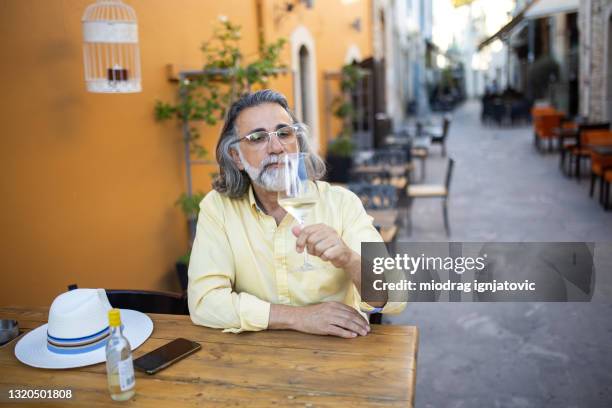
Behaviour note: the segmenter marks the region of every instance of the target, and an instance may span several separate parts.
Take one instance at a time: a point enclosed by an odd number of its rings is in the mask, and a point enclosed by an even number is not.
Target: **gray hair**
[[[326,169],[325,163],[321,157],[312,151],[308,136],[308,128],[299,122],[288,106],[286,98],[280,93],[270,89],[266,89],[250,93],[246,93],[232,104],[227,112],[224,125],[216,149],[216,159],[219,166],[219,173],[213,181],[213,188],[220,193],[224,194],[231,198],[239,198],[246,194],[251,183],[249,176],[245,171],[241,171],[236,165],[230,154],[230,150],[238,148],[231,145],[239,138],[236,129],[236,121],[240,113],[245,109],[267,103],[275,103],[281,106],[290,116],[294,124],[298,124],[298,144],[300,152],[310,153],[311,166],[314,170],[314,179],[319,180],[325,175]]]

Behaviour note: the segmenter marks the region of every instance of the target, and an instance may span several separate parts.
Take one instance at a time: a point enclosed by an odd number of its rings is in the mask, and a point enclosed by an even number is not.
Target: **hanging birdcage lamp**
[[[87,90],[96,93],[126,93],[141,92],[140,56],[138,40],[138,28],[136,15],[132,7],[124,4],[122,0],[98,0],[93,4],[89,5],[86,9],[82,18],[84,43],[83,47],[84,57],[84,70]]]

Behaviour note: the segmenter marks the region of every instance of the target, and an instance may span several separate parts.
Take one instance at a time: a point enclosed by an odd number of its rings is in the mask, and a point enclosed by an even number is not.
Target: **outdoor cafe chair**
[[[354,182],[364,182],[372,184],[390,184],[399,189],[404,189],[408,183],[408,179],[411,167],[407,157],[407,153],[403,150],[377,149],[366,153],[355,165],[352,169],[350,179]]]
[[[555,108],[551,106],[534,106],[531,110],[531,116],[533,124],[534,134],[534,146],[539,149],[538,128],[540,124],[539,118],[545,115],[553,115],[557,112]]]
[[[580,127],[575,121],[563,120],[560,127],[555,130],[557,135],[558,143],[558,148],[560,153],[560,157],[559,166],[561,171],[565,173],[565,164],[568,153],[576,144],[576,140],[578,137],[580,131]],[[566,142],[569,138],[569,143]]]
[[[404,153],[404,157],[403,161],[407,162],[409,165],[412,161],[413,139],[414,139],[406,129],[403,129],[398,132],[387,136],[384,141],[385,147],[384,151],[400,151]]]
[[[590,197],[593,197],[596,183],[599,179],[600,184],[599,188],[600,198],[600,203],[604,205],[604,192],[605,176],[605,172],[612,168],[612,155],[602,155],[596,152],[597,151],[592,151],[591,156],[591,176],[590,193]]]
[[[511,102],[510,111],[510,120],[512,125],[514,125],[527,122],[530,118],[530,114],[531,104],[527,99],[521,97],[518,99],[516,99]]]
[[[398,216],[399,212],[397,211],[398,197],[397,189],[393,186],[386,184],[373,185],[368,183],[360,182],[348,183],[348,188],[359,197],[366,211],[372,215],[376,212],[378,216],[373,216],[374,220],[374,225],[385,242],[393,242],[397,236],[398,230]],[[377,217],[383,219],[385,225],[376,225]]]
[[[179,293],[155,291],[126,289],[121,290],[113,289],[105,289],[110,304],[115,308],[136,310],[145,313],[167,314],[180,315],[189,315],[187,296]],[[69,285],[68,290],[76,289],[78,285]]]
[[[369,165],[380,165],[385,167],[392,166],[398,166],[405,165],[409,160],[409,153],[404,150],[387,148],[385,149],[375,149],[370,157],[365,160],[364,164]]]
[[[448,215],[448,201],[450,186],[454,164],[454,159],[449,158],[444,184],[436,185],[438,184],[430,184],[410,185],[407,189],[407,195],[410,200],[421,198],[442,198],[444,224],[446,233],[446,234],[450,236],[450,229]],[[410,225],[412,225],[412,221],[410,221]]]
[[[587,130],[606,130],[610,129],[610,122],[592,123],[581,123],[577,121],[577,129],[573,132],[567,126],[559,131],[560,162],[560,168],[567,176],[572,176],[572,166],[566,166],[566,159],[575,148],[580,146],[580,133]],[[564,143],[568,134],[574,139],[568,143]]]
[[[348,184],[348,188],[359,197],[366,210],[384,211],[387,210],[395,210],[398,200],[397,189],[391,185],[383,184],[374,185],[362,182],[354,182]],[[380,226],[375,226],[380,233],[385,243],[394,242],[398,231],[397,225],[393,224],[384,228]],[[370,314],[370,323],[375,324],[380,324],[383,316],[379,313]]]
[[[450,117],[446,114],[443,119],[442,127],[440,131],[434,131],[427,129],[422,130],[423,133],[431,138],[431,144],[439,144],[441,147],[441,153],[443,157],[446,157],[446,141],[449,132],[451,121]]]
[[[581,131],[579,137],[578,144],[568,151],[570,152],[569,160],[570,170],[573,166],[575,169],[575,174],[576,178],[580,178],[580,171],[583,160],[587,160],[590,159],[592,154],[591,147],[598,145],[612,145],[612,132],[608,130],[598,130],[590,129]]]
[[[546,140],[548,141],[548,151],[552,151],[554,143],[553,142],[557,137],[556,129],[560,127],[564,114],[560,112],[555,112],[553,113],[545,113],[539,114],[534,117],[534,125],[536,141],[536,148],[541,152],[543,151],[542,142]]]
[[[396,187],[388,184],[372,184],[365,182],[353,182],[348,184],[348,188],[360,198],[365,209],[378,210],[392,209],[396,208],[398,199]]]
[[[612,185],[612,168],[605,170],[603,178],[602,194],[603,196],[603,206],[606,211],[612,209],[612,199],[610,198],[611,194],[611,190],[610,186]]]

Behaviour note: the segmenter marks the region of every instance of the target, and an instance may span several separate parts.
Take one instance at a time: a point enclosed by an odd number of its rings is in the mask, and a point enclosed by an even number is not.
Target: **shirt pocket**
[[[297,259],[292,260],[291,264],[294,268],[289,272],[292,283],[290,287],[294,289],[293,298],[300,304],[308,304],[319,303],[323,301],[337,300],[341,301],[343,299],[346,282],[346,274],[343,270],[335,268],[331,262],[327,262],[311,254],[308,255],[308,261],[313,267],[313,269],[304,271],[296,270],[304,263],[304,257],[302,252]]]

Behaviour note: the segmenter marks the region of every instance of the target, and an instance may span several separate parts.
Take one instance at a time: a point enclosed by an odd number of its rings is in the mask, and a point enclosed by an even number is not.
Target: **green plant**
[[[536,60],[529,68],[527,74],[528,82],[535,98],[541,98],[546,96],[548,92],[551,83],[556,82],[559,78],[560,69],[558,64],[554,58],[548,55],[544,55]]]
[[[174,118],[189,124],[189,135],[188,140],[191,152],[200,158],[205,156],[207,152],[199,143],[200,135],[196,127],[190,125],[191,121],[202,121],[209,126],[213,126],[223,119],[226,110],[237,97],[257,86],[262,87],[266,85],[271,77],[276,77],[286,66],[280,62],[280,54],[287,40],[283,38],[268,44],[260,44],[258,56],[249,62],[241,50],[240,44],[241,36],[241,27],[221,17],[220,25],[214,29],[214,33],[211,39],[203,44],[201,48],[206,62],[200,75],[195,75],[179,83],[178,101],[173,103],[157,100],[155,106],[155,117],[159,122]]]
[[[334,116],[342,120],[342,128],[339,136],[330,142],[328,148],[329,153],[337,156],[346,157],[350,157],[355,149],[355,145],[351,138],[353,127],[353,122],[356,118],[357,112],[353,103],[352,97],[352,93],[364,77],[364,72],[359,66],[352,64],[348,64],[341,67],[340,86],[341,94],[335,97],[332,106]]]
[[[188,251],[188,252],[177,259],[177,263],[188,265],[189,265],[191,250]]]
[[[351,157],[356,146],[350,136],[341,135],[330,142],[328,146],[328,154],[339,157]]]
[[[241,50],[241,26],[231,23],[226,17],[221,17],[219,25],[214,28],[213,36],[201,46],[204,55],[205,63],[201,71],[182,78],[178,84],[178,95],[176,103],[156,100],[154,114],[157,121],[176,119],[182,122],[185,142],[191,154],[199,158],[205,158],[208,152],[200,143],[200,133],[194,123],[201,122],[212,127],[224,118],[226,110],[236,98],[256,87],[265,87],[271,77],[275,77],[287,67],[280,60],[280,54],[286,42],[283,38],[267,44],[260,40],[257,56],[245,56]],[[175,203],[183,210],[189,222],[191,239],[194,235],[199,203],[205,195],[200,192],[195,194],[183,193]],[[190,175],[191,161],[187,160],[187,171]],[[188,259],[188,255],[184,255],[181,259]]]
[[[453,72],[452,68],[448,67],[447,67],[442,70],[439,84],[439,88],[443,90],[449,90],[456,87],[457,86],[456,81],[453,76]]]
[[[186,217],[191,223],[196,223],[199,212],[199,204],[204,199],[205,193],[201,192],[197,192],[190,195],[186,194],[188,193],[183,193],[175,203],[175,205],[179,206]],[[177,263],[189,264],[189,260],[191,249],[189,249],[187,253],[178,258]]]
[[[206,194],[202,192],[198,192],[191,195],[191,196],[185,193],[183,193],[175,203],[175,205],[179,206],[185,215],[189,220],[196,220],[199,212],[199,205]]]

